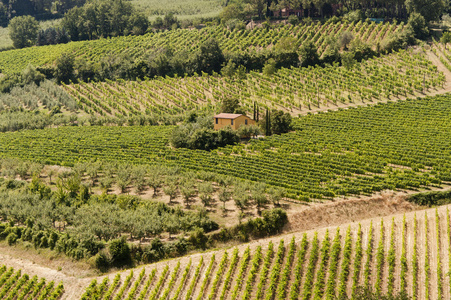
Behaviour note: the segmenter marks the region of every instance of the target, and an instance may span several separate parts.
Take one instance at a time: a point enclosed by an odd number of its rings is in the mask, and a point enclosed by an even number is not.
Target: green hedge
[[[426,206],[443,205],[450,203],[451,203],[451,190],[447,191],[435,191],[410,195],[407,197],[407,201],[420,205]]]

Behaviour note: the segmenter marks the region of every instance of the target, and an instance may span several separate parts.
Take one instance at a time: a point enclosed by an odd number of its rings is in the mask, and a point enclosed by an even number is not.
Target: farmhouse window
[[[245,123],[245,125],[248,125],[248,120],[246,118]]]
[[[233,125],[233,120],[234,122],[233,118],[231,121],[231,125]]]
[[[215,118],[216,124],[218,124],[218,118]]]

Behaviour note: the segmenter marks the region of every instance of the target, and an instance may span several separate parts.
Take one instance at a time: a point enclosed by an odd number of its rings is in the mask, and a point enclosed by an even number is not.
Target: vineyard
[[[178,19],[206,17],[214,17],[218,15],[222,7],[223,1],[221,0],[186,0],[182,1],[178,0],[168,0],[163,2],[155,0],[132,0],[132,4],[140,10],[145,10],[146,14],[151,16],[152,19],[159,15],[162,19],[167,14],[171,13],[177,16]]]
[[[414,299],[449,299],[451,285],[447,275],[450,267],[450,215],[448,206],[389,218],[368,220],[360,224],[352,224],[346,227],[323,229],[315,232],[299,233],[292,237],[285,236],[274,241],[262,241],[251,246],[242,245],[235,249],[194,256],[129,271],[93,280],[80,299],[294,299],[334,299],[345,296],[350,297],[358,293],[360,287],[367,287],[378,293],[397,292],[404,291]]]
[[[62,283],[55,285],[54,281],[47,282],[44,278],[39,278],[36,276],[31,277],[27,274],[22,274],[22,270],[15,270],[12,268],[7,268],[4,264],[0,268],[0,299],[13,300],[13,299],[22,300],[26,299],[47,300],[53,300],[60,299],[64,292],[64,288]]]
[[[224,147],[210,152],[169,147],[168,138],[174,126],[82,127],[64,127],[39,130],[4,133],[0,134],[0,157],[13,157],[50,165],[54,164],[71,166],[79,162],[101,161],[142,165],[161,164],[180,167],[185,170],[206,171],[285,188],[291,198],[305,200],[316,198],[331,198],[339,195],[368,194],[381,190],[416,189],[432,185],[437,186],[451,181],[450,148],[450,123],[451,95],[444,95],[422,99],[383,103],[371,106],[346,109],[302,117],[295,121],[295,131],[284,135],[277,135],[245,144]]]
[[[350,69],[336,65],[323,68],[318,67],[281,69],[273,76],[251,71],[244,80],[218,76],[205,76],[180,78],[160,78],[153,80],[86,83],[64,85],[65,90],[75,98],[80,108],[89,114],[120,117],[139,114],[176,115],[192,109],[208,109],[224,99],[238,97],[241,104],[251,114],[255,101],[263,108],[282,109],[294,115],[314,109],[356,103],[363,104],[412,96],[438,88],[444,84],[445,78],[425,56],[423,51],[407,50],[391,55],[365,61]]]
[[[398,25],[387,23],[381,24],[361,22],[355,23],[343,23],[329,24],[313,23],[294,26],[290,25],[282,25],[271,30],[263,28],[257,28],[250,30],[239,30],[231,31],[221,26],[209,26],[200,30],[186,29],[181,29],[147,34],[142,36],[129,36],[70,43],[51,46],[45,46],[0,52],[0,58],[1,72],[5,74],[20,73],[29,64],[40,66],[53,63],[63,53],[71,53],[85,61],[99,62],[103,57],[110,55],[120,55],[134,60],[144,57],[148,52],[163,48],[171,49],[176,53],[187,51],[194,51],[199,48],[201,44],[211,38],[216,39],[223,50],[231,52],[244,52],[268,48],[276,44],[281,38],[292,37],[296,40],[299,46],[308,41],[313,41],[318,47],[320,55],[327,49],[326,36],[338,37],[342,33],[347,31],[353,34],[355,38],[374,44],[381,41],[389,34],[404,30],[404,23]]]

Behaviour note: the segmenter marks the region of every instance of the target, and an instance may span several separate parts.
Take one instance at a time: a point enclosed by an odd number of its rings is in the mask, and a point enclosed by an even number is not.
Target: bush
[[[299,22],[299,18],[295,15],[290,15],[288,18],[288,22],[294,26],[298,24]]]
[[[111,256],[111,263],[114,265],[118,266],[122,266],[130,264],[131,262],[130,248],[128,244],[125,239],[126,238],[119,238],[121,239],[116,239],[111,241],[109,245],[109,252]]]
[[[11,246],[12,245],[16,243],[18,237],[17,236],[15,233],[11,232],[6,238],[7,243]]]
[[[407,197],[406,201],[412,202],[416,204],[424,206],[443,205],[447,204],[451,202],[451,191],[434,191],[432,192],[413,194]]]
[[[288,218],[286,213],[283,209],[277,208],[275,208],[275,209],[263,211],[262,215],[266,231],[268,235],[279,233],[280,230],[284,227],[287,222],[288,224]]]
[[[105,252],[104,253],[103,251],[98,253],[90,259],[91,262],[94,267],[102,271],[106,271],[110,266],[109,262],[110,260]]]
[[[401,32],[399,32],[395,34],[391,34],[386,38],[383,40],[380,46],[380,51],[387,53],[401,49],[405,49],[408,45],[413,44],[415,43],[415,39],[413,29],[409,26],[408,26]]]
[[[205,234],[203,229],[199,228],[191,232],[188,240],[195,248],[199,248],[203,249],[203,250],[207,248],[208,238]]]

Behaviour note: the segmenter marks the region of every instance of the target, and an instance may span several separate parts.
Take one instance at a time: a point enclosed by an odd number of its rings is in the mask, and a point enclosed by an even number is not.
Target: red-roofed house
[[[226,126],[230,126],[235,130],[236,130],[242,125],[249,125],[254,124],[255,126],[255,121],[245,115],[237,114],[222,113],[215,116],[214,117],[214,130],[218,130]]]

